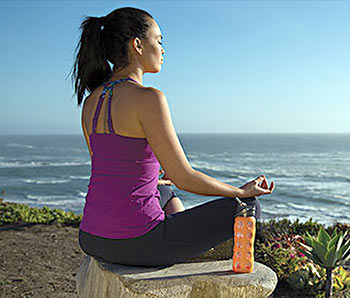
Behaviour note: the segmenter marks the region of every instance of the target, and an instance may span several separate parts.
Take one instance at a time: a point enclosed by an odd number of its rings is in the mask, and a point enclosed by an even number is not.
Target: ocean
[[[276,187],[272,195],[260,197],[263,220],[285,218],[304,221],[310,218],[326,225],[336,222],[350,223],[350,134],[179,134],[179,138],[188,159],[192,167],[224,182],[238,187],[262,174],[266,176],[269,182],[274,180]],[[44,206],[82,213],[90,175],[90,158],[83,135],[0,135],[0,196],[6,201],[23,203],[40,208]],[[217,198],[209,196],[201,196],[179,190],[174,185],[174,190],[182,200],[186,209]]]

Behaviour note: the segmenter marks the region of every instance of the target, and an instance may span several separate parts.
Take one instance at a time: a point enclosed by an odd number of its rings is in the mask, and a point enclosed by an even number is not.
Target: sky
[[[0,134],[82,134],[80,123],[81,109],[77,105],[69,75],[74,61],[74,52],[80,36],[79,26],[85,16],[103,16],[120,7],[131,6],[148,11],[157,22],[163,35],[164,63],[159,73],[144,73],[143,86],[151,86],[162,91],[168,100],[174,125],[177,133],[350,133],[350,1],[175,1],[77,1],[2,1],[0,3],[0,31],[1,35],[0,60]]]

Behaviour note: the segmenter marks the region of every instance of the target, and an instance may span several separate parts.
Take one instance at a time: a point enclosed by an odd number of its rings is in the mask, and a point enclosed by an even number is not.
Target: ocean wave
[[[27,144],[11,143],[5,145],[8,147],[23,148],[29,149],[33,149],[35,146]]]
[[[273,169],[264,169],[263,172],[276,178],[300,178],[304,181],[306,180],[303,178],[310,179],[322,179],[324,182],[324,179],[330,180],[334,180],[338,179],[338,180],[346,182],[350,182],[350,177],[347,175],[341,174],[336,172],[331,174],[328,171],[328,173],[320,171],[316,171],[308,173],[305,172],[306,170],[302,168],[298,169],[291,169],[293,168],[285,169],[275,169],[271,168]],[[285,179],[286,182],[289,179]]]
[[[62,207],[66,204],[83,205],[84,203],[84,199],[82,196],[70,195],[26,195],[26,199],[28,199],[37,203],[44,204],[48,204],[60,206]]]
[[[313,158],[326,157],[332,156],[336,153],[324,152],[304,152],[292,153],[288,152],[290,153],[284,153],[284,155],[285,155],[292,158],[298,158],[309,157]]]
[[[304,205],[292,203],[287,203],[287,205],[291,207],[295,210],[302,211],[318,211],[316,212],[323,211],[327,211],[328,209],[323,207],[317,206],[318,207],[308,205]]]
[[[23,162],[16,161],[12,162],[0,162],[0,168],[13,168],[32,167],[56,167],[75,166],[90,165],[90,161],[78,162],[32,162],[34,161],[28,162]]]
[[[56,199],[60,200],[69,198],[71,196],[63,195],[26,195],[26,198],[36,201],[42,202],[44,200],[56,200]],[[61,204],[62,204],[62,201],[58,202]]]
[[[64,208],[76,206],[80,206],[81,204],[81,202],[74,201],[71,199],[66,199],[68,200],[52,201],[43,201],[37,202],[37,204],[40,203],[40,205],[45,205],[49,207],[53,206],[54,207],[62,209],[62,206],[64,206]]]
[[[262,218],[270,218],[268,219],[275,218],[284,218],[289,216],[290,214],[285,206],[282,208],[274,208],[277,206],[273,205],[272,205],[268,207],[270,208],[262,208],[261,214]]]
[[[200,162],[204,160],[209,160],[213,162],[218,162],[237,163],[249,161],[267,161],[276,160],[278,157],[278,155],[274,154],[257,153],[247,152],[230,152],[224,151],[219,153],[202,153],[198,152],[194,153],[186,153],[186,156],[192,161],[196,162]]]
[[[233,178],[237,179],[241,181],[248,181],[255,178],[261,174],[264,174],[269,180],[269,174],[275,178],[276,176],[274,171],[264,170],[260,170],[259,167],[255,167],[238,165],[218,164],[215,165],[211,163],[204,161],[196,161],[194,162],[190,162],[191,166],[211,175],[218,179],[221,177],[229,178]],[[289,177],[294,177],[293,175]]]
[[[224,165],[214,165],[208,162],[204,161],[191,161],[190,163],[192,167],[198,168],[204,170],[211,170],[215,171],[226,172],[230,170],[231,170],[228,166]]]
[[[223,152],[215,153],[197,152],[190,152],[186,153],[186,156],[190,158],[217,158],[228,157],[232,157],[233,155],[233,154],[227,151],[221,151]]]
[[[260,155],[260,154],[249,152],[245,152],[238,154],[241,156],[245,156],[243,157],[248,156],[253,156]]]
[[[72,147],[54,147],[47,146],[43,147],[44,150],[51,151],[68,151],[81,152],[85,152],[88,150]]]
[[[340,194],[338,193],[337,193],[332,196],[336,199],[340,199],[345,201],[346,202],[350,202],[350,193],[349,193],[344,192]]]
[[[335,212],[331,214],[327,212],[328,209],[323,210],[319,211],[315,210],[310,210],[288,209],[288,212],[283,212],[284,210],[275,210],[272,206],[269,210],[263,209],[262,216],[263,221],[271,219],[271,218],[276,219],[280,219],[285,218],[293,222],[297,220],[297,219],[301,222],[305,222],[311,218],[316,221],[327,226],[331,225],[332,223],[339,222],[347,222],[350,217],[348,216],[344,216],[344,214],[340,212]]]
[[[85,180],[90,179],[90,176],[69,176],[70,179],[78,179]]]
[[[333,211],[335,207],[344,207],[350,204],[343,198],[337,198],[333,195],[334,196],[327,195],[326,197],[322,192],[321,195],[315,196],[311,198],[314,203],[323,204],[324,206],[328,206],[330,207],[326,210],[328,211],[332,210]]]
[[[86,192],[80,192],[79,191],[78,196],[81,197],[85,198],[87,194]]]
[[[193,161],[191,162],[190,162],[192,167],[198,168],[204,171],[204,170],[208,170],[225,173],[230,175],[231,174],[233,175],[238,172],[241,173],[245,174],[251,170],[250,168],[246,170],[244,168],[240,168],[225,164],[216,164],[210,163],[206,161]]]
[[[67,183],[71,180],[61,179],[36,179],[38,180],[30,179],[26,179],[22,180],[26,183],[33,184],[58,184]]]

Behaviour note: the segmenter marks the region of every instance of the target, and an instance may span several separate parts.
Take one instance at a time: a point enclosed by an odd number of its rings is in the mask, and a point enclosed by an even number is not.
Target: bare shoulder
[[[167,104],[167,102],[165,94],[160,90],[153,87],[146,87],[141,90],[142,96],[140,97],[141,101],[140,104],[142,107],[142,109],[153,109],[157,106],[159,107]]]
[[[95,89],[94,89],[92,93],[90,94],[84,99],[82,107],[83,107],[83,111],[93,109],[96,105],[96,100],[101,93],[104,87],[100,86]]]
[[[142,95],[142,99],[144,99],[148,101],[156,100],[160,100],[165,97],[164,93],[158,89],[153,87],[143,87],[141,88],[140,89],[140,94]]]

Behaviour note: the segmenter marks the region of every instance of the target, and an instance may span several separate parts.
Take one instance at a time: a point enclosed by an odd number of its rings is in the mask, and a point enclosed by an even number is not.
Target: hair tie
[[[101,28],[99,29],[103,30],[104,28],[105,23],[106,19],[106,17],[104,16],[102,17],[100,17],[98,18],[99,22]]]

